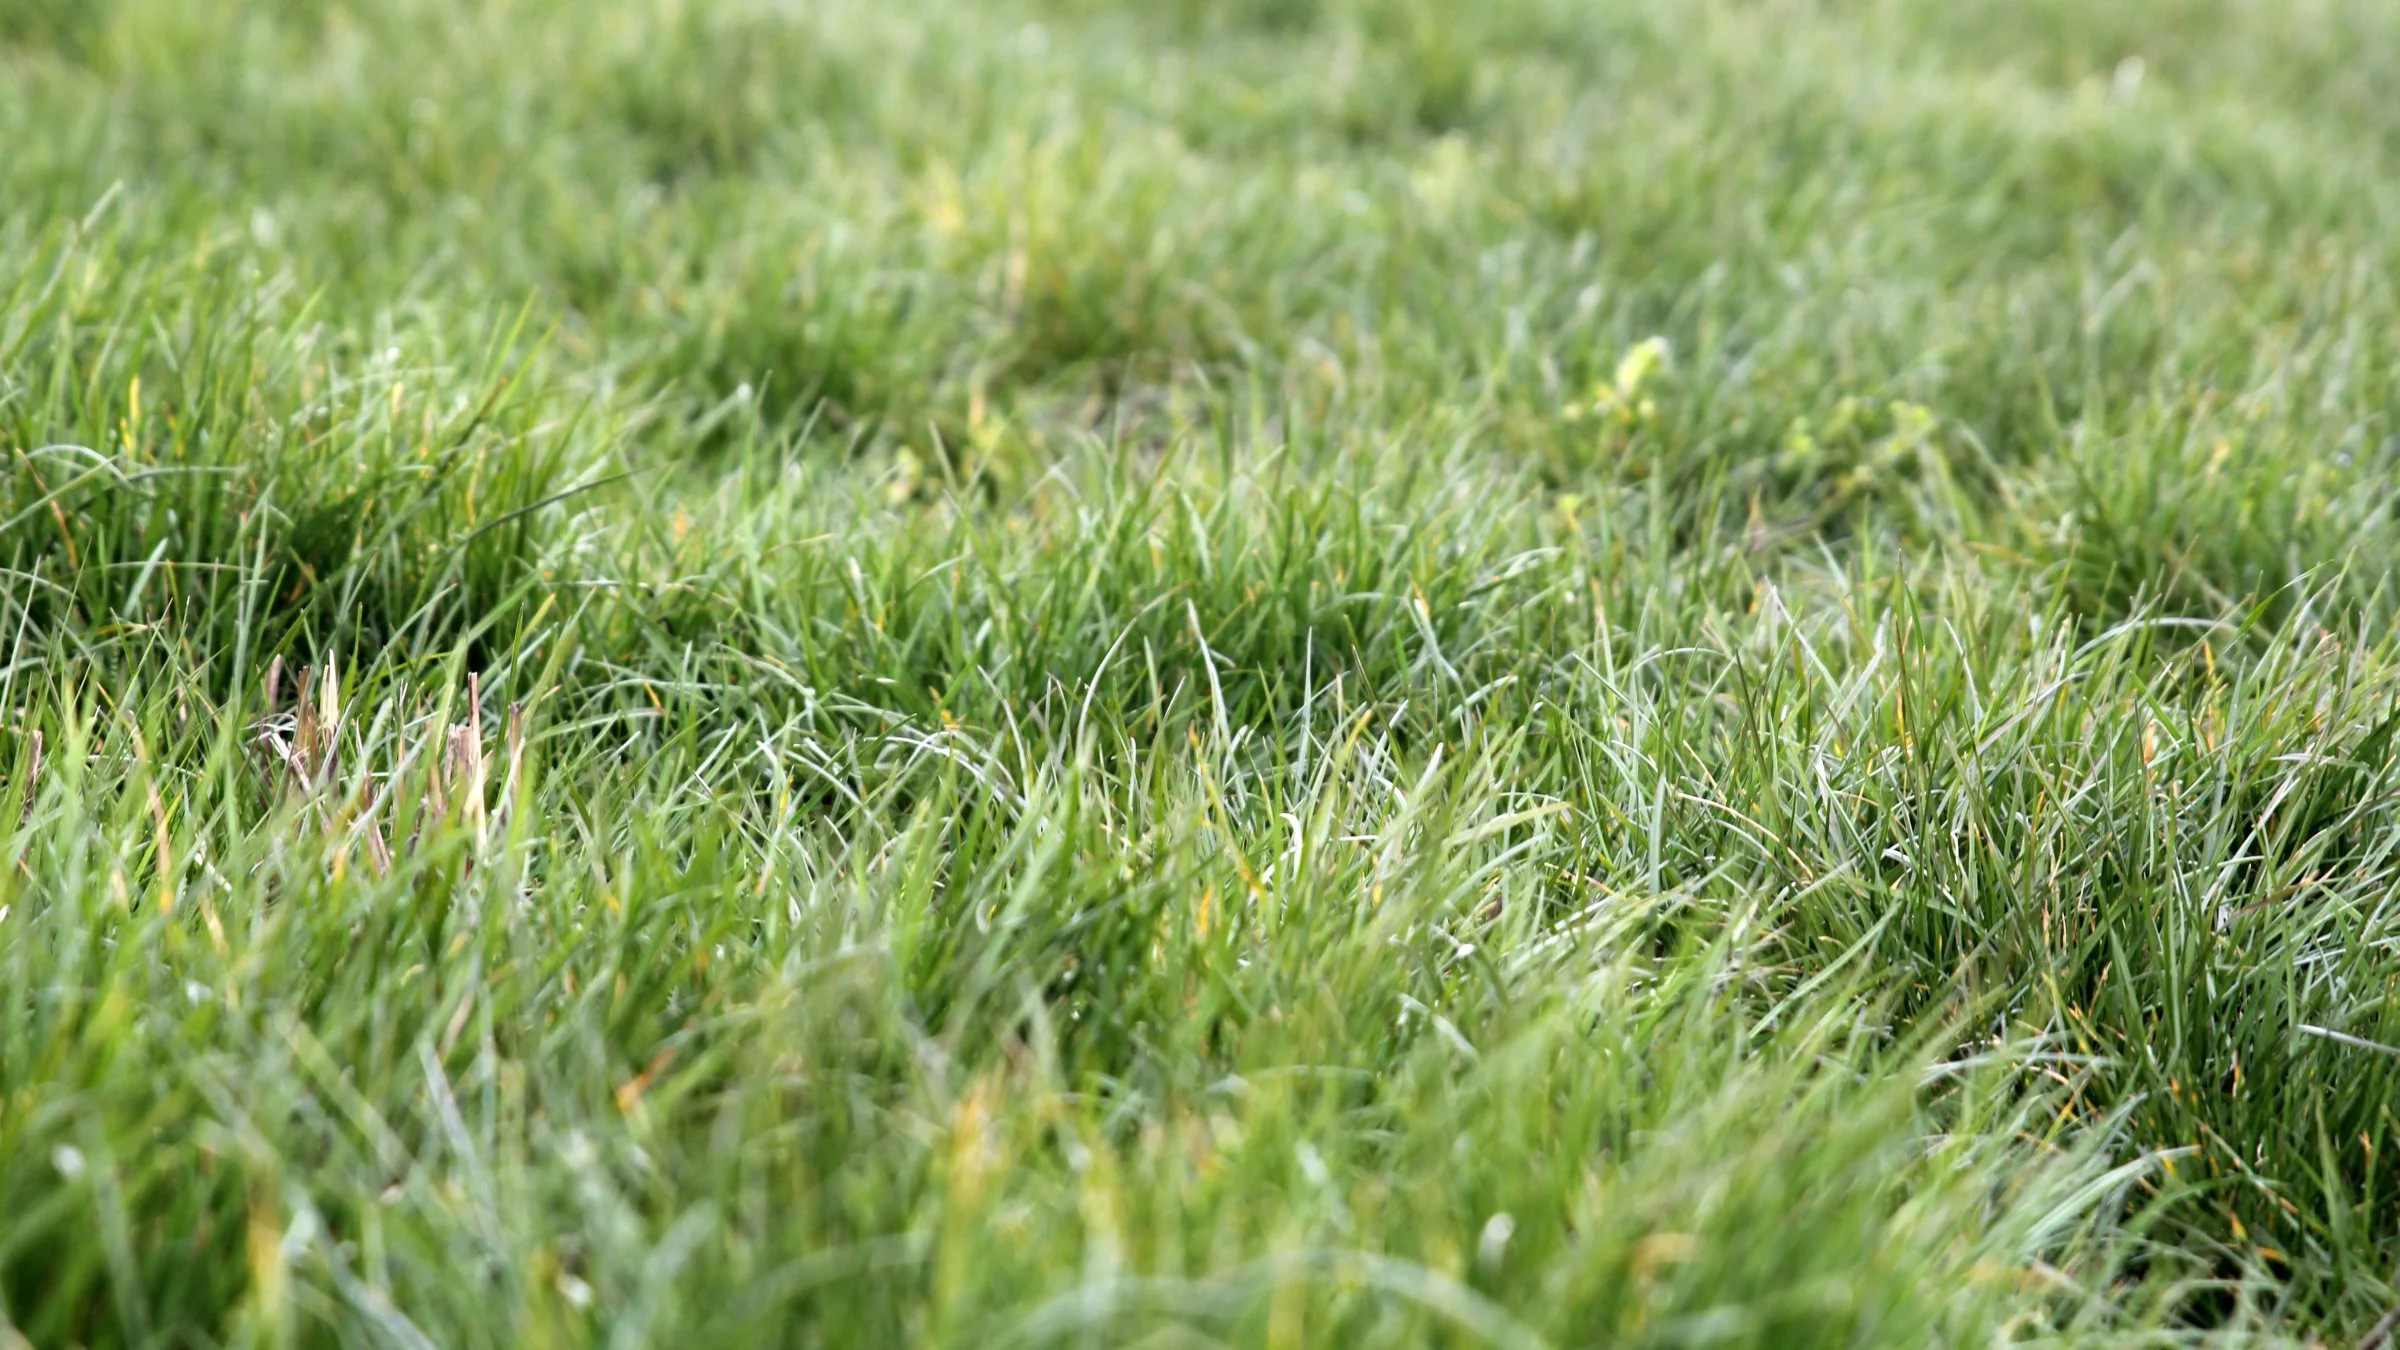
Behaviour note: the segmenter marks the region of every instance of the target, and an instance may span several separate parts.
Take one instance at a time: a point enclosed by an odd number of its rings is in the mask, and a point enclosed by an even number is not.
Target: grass
[[[0,0],[0,1345],[2379,1344],[2400,1301],[2400,593],[2399,110],[2383,86],[2400,12],[2370,0],[2062,2],[1087,1]]]

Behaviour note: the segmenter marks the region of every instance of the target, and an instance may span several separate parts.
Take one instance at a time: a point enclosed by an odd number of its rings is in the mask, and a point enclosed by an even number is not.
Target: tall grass
[[[2374,78],[2400,18],[2362,0],[2003,7],[1292,0],[986,3],[0,0],[0,1166],[0,1344],[2224,1344],[2370,1340],[2400,1297],[2394,597],[2399,116]]]

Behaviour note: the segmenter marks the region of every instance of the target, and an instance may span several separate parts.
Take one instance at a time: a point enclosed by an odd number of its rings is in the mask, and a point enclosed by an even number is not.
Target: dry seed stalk
[[[288,731],[277,711],[281,691],[282,661],[272,660],[264,679],[268,716],[254,727],[256,742],[307,810],[316,812],[327,834],[346,833],[358,842],[378,875],[389,875],[395,861],[394,836],[387,826],[398,822],[396,792],[414,755],[402,754],[401,768],[383,776],[389,786],[351,810],[339,808],[330,797],[339,779],[339,735],[345,720],[333,667],[303,667]],[[523,784],[526,722],[523,706],[512,703],[507,722],[503,801],[497,817],[488,804],[492,765],[484,743],[480,674],[469,674],[466,716],[460,725],[438,716],[423,739],[422,811],[404,848],[412,848],[427,832],[453,820],[474,828],[478,845],[487,844],[494,819],[506,819]]]
[[[29,747],[28,763],[24,784],[20,823],[29,822],[33,812],[44,765],[44,741],[42,733],[37,729],[28,733]]]

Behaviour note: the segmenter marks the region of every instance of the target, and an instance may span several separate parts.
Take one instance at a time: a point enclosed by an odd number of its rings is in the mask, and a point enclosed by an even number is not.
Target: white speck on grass
[[[2146,73],[2146,62],[2140,55],[2131,55],[2120,62],[2112,74],[2109,93],[2112,102],[2123,103],[2131,100],[2140,88]]]
[[[1478,1262],[1486,1269],[1497,1268],[1513,1235],[1515,1226],[1512,1214],[1503,1211],[1493,1213],[1482,1228],[1478,1245]]]
[[[64,1177],[71,1180],[81,1177],[86,1169],[86,1160],[79,1150],[69,1145],[60,1145],[53,1152],[51,1158],[54,1167]]]
[[[1311,1142],[1301,1141],[1295,1148],[1295,1157],[1303,1173],[1312,1184],[1324,1187],[1330,1180],[1330,1173],[1319,1152]]]
[[[571,1274],[562,1273],[558,1278],[557,1285],[559,1292],[569,1305],[579,1310],[588,1308],[593,1300],[593,1290],[585,1281]]]
[[[568,1134],[560,1150],[560,1156],[571,1167],[581,1169],[591,1167],[598,1159],[597,1151],[590,1140],[578,1129]]]

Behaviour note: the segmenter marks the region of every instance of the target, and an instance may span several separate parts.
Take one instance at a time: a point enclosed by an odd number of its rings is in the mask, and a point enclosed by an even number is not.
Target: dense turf
[[[2387,0],[1671,0],[1190,0],[1117,8],[1089,0],[0,0],[0,1345],[1884,1345],[2361,1339],[2400,1298],[2400,590],[2400,105]]]

